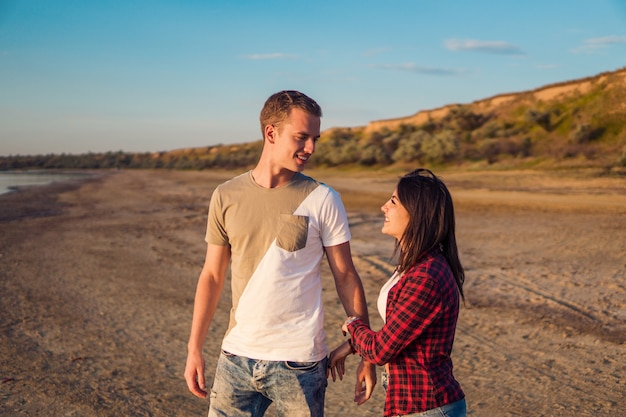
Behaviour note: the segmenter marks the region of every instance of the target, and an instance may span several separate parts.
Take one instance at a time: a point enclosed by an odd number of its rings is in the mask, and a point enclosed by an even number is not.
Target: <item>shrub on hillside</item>
[[[421,148],[423,142],[431,137],[429,133],[423,130],[419,130],[412,133],[406,138],[399,143],[397,148],[392,155],[393,162],[406,162],[419,161],[422,153]]]
[[[550,118],[551,116],[549,111],[538,111],[530,109],[526,113],[526,120],[531,123],[534,123],[542,127],[544,130],[549,131],[551,126],[551,122]]]
[[[448,130],[444,130],[440,132],[425,138],[421,145],[421,149],[424,159],[433,163],[443,163],[451,161],[458,153],[459,149],[459,142],[457,136],[453,131]]]
[[[580,144],[588,143],[597,139],[603,134],[604,129],[600,128],[595,128],[588,124],[581,124],[576,126],[576,127],[572,133],[572,139],[573,143]]]
[[[468,106],[457,106],[459,107],[452,108],[447,115],[443,118],[442,123],[448,125],[455,130],[464,131],[472,131],[481,127],[488,119],[488,117],[481,114],[474,113]]]

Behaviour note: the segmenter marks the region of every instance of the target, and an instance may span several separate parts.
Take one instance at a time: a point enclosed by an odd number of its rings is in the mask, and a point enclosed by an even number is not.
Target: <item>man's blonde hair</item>
[[[316,101],[301,92],[293,90],[283,90],[272,95],[267,99],[260,114],[260,122],[263,137],[265,133],[265,126],[272,125],[279,127],[290,115],[291,109],[298,108],[314,116],[322,118],[322,112],[321,108]]]

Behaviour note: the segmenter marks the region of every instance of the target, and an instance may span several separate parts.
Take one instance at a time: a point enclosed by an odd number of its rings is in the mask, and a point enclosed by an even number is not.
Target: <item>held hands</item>
[[[376,368],[373,364],[362,359],[357,370],[357,380],[355,388],[355,393],[354,402],[360,405],[370,399],[377,381],[376,374]],[[353,322],[359,320],[363,320],[359,317],[355,316],[351,316],[346,319],[342,326],[342,330],[345,336],[349,332],[348,325]],[[349,339],[348,344],[351,351],[354,351]]]
[[[326,376],[328,378],[330,372],[334,383],[337,377],[342,380],[345,373],[345,358],[349,355],[355,353],[350,341],[351,340],[347,340],[330,353],[328,366]],[[348,333],[347,324],[361,318],[351,316],[343,323],[342,328],[344,337]]]
[[[360,405],[370,399],[377,381],[376,374],[376,366],[362,359],[358,367],[357,374],[357,379],[355,387],[355,391],[354,402]],[[327,371],[327,377],[330,370],[334,383],[337,377],[342,380],[345,370],[345,358],[349,355],[355,353],[350,338],[332,351],[329,357],[329,363]],[[344,335],[348,334],[348,325],[355,320],[361,320],[360,317],[351,316],[346,319],[342,326],[342,330]]]
[[[361,359],[357,372],[357,379],[355,387],[355,391],[354,402],[360,405],[370,399],[377,381],[376,372],[376,368],[373,364]],[[329,360],[329,364],[327,370],[327,378],[330,371],[334,383],[337,377],[342,380],[345,373],[345,358],[354,352],[351,347],[349,341],[346,341],[330,353]]]

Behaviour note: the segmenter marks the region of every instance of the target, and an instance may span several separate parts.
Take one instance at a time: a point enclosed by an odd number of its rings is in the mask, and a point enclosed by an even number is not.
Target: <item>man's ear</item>
[[[265,137],[268,141],[269,142],[273,144],[275,140],[277,133],[277,128],[273,125],[266,125],[264,131]]]

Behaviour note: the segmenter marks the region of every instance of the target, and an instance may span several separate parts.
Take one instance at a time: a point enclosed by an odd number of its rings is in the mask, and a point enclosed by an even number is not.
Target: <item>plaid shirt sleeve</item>
[[[432,251],[420,264],[408,270],[391,290],[388,297],[386,322],[380,331],[375,332],[359,319],[348,326],[357,352],[367,361],[380,365],[389,364],[389,384],[385,409],[385,415],[407,414],[429,410],[463,398],[464,394],[452,374],[452,363],[450,357],[459,309],[459,297],[453,275],[443,255]]]
[[[386,323],[378,333],[371,330],[361,322],[353,322],[349,329],[359,353],[368,361],[379,365],[383,365],[389,362],[422,334],[440,315],[442,311],[441,292],[436,281],[427,276],[431,274],[440,274],[441,265],[434,265],[428,269],[423,263],[420,267],[409,270],[389,293]]]

